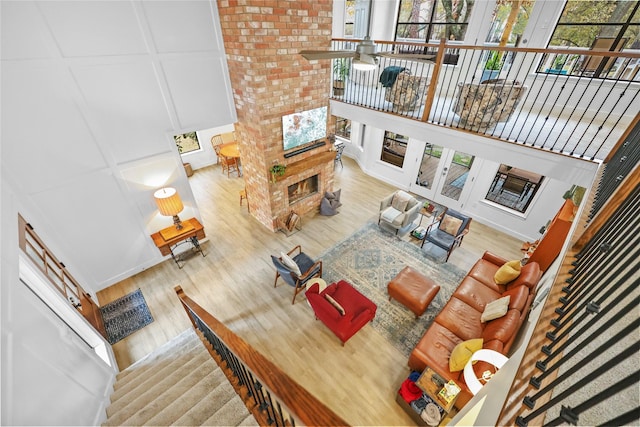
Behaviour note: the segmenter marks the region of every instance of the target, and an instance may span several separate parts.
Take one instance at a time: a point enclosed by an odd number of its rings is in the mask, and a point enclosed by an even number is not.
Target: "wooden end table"
[[[175,249],[182,244],[190,242],[193,246],[203,257],[206,256],[200,245],[199,240],[206,237],[202,224],[195,218],[191,218],[182,222],[184,228],[177,230],[174,225],[161,230],[151,235],[155,244],[163,256],[170,255],[180,269],[185,265],[180,263],[181,259],[174,253]]]
[[[416,385],[421,389],[438,405],[447,413],[451,411],[454,406],[460,391],[460,387],[456,384],[454,385],[458,388],[458,392],[449,400],[444,400],[442,392],[448,381],[437,374],[431,368],[427,367],[416,382]]]

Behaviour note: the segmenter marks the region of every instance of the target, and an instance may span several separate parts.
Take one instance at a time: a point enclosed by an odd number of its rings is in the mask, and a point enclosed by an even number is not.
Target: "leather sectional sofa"
[[[457,288],[450,299],[427,330],[410,355],[408,365],[413,370],[421,372],[428,366],[447,381],[452,379],[462,388],[455,406],[461,409],[473,396],[464,382],[463,371],[450,372],[449,360],[454,347],[461,342],[482,337],[484,349],[491,349],[507,356],[527,315],[535,294],[536,287],[541,277],[542,273],[537,263],[529,263],[522,267],[518,277],[505,285],[496,284],[494,277],[498,270],[507,260],[486,251],[482,258],[478,260]],[[507,295],[510,295],[508,310],[504,316],[482,323],[481,317],[487,304]],[[484,371],[483,362],[478,362],[473,366],[476,373]]]

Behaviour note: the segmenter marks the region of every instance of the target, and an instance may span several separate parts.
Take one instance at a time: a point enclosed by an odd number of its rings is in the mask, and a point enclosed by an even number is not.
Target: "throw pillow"
[[[341,189],[339,189],[333,192],[325,192],[325,198],[332,200],[334,199],[339,201],[340,199]]]
[[[332,297],[328,294],[324,294],[326,300],[343,316],[345,315],[345,311],[343,307]]]
[[[502,317],[507,313],[509,305],[510,299],[510,295],[506,296],[487,304],[481,316],[481,322],[485,322]]]
[[[482,349],[483,343],[482,337],[461,342],[455,346],[451,353],[449,361],[449,366],[450,372],[457,372],[463,370],[465,366],[475,351]]]
[[[439,228],[446,233],[457,237],[458,231],[463,223],[462,219],[458,218],[445,214],[440,224]]]
[[[412,197],[411,195],[399,189],[394,195],[391,202],[391,206],[398,210],[398,211],[403,212],[406,210],[408,204]]]
[[[520,260],[514,260],[506,263],[497,270],[494,276],[495,283],[500,285],[504,285],[512,281],[517,278],[520,274],[521,269],[521,265]]]
[[[296,274],[296,275],[301,276],[302,274],[299,267],[292,258],[285,253],[281,251],[281,258],[284,265],[290,270]]]

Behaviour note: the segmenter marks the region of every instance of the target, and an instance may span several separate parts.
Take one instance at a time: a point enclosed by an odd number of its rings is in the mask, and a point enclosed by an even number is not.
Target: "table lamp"
[[[175,188],[165,187],[158,190],[154,194],[154,198],[160,213],[164,216],[172,216],[176,229],[179,230],[183,228],[182,223],[178,216],[178,215],[184,208],[183,204]]]

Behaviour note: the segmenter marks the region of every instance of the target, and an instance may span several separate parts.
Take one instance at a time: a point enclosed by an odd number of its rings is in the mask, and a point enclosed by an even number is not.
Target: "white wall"
[[[564,201],[562,195],[574,184],[590,188],[597,168],[597,164],[552,153],[497,141],[477,135],[458,131],[338,102],[331,101],[332,114],[352,120],[352,129],[358,129],[365,123],[363,151],[359,153],[355,148],[359,143],[359,133],[352,133],[352,144],[344,154],[354,157],[362,169],[368,174],[407,191],[416,176],[416,165],[422,158],[421,141],[435,144],[474,155],[480,164],[478,176],[470,184],[469,199],[464,201],[462,210],[480,222],[524,240],[534,240],[540,237],[538,230],[552,218]],[[543,184],[525,214],[517,214],[484,202],[485,197],[501,162],[546,176]],[[403,169],[396,167],[380,160],[385,129],[410,137]]]
[[[216,6],[214,1],[181,1],[1,2],[2,105],[2,173],[9,178],[26,211],[21,212],[87,290],[92,293],[164,260],[148,235],[172,223],[171,218],[159,216],[151,195],[158,187],[169,185],[177,188],[186,206],[181,218],[200,217],[172,135],[235,123],[236,118]],[[205,153],[203,158],[194,159],[197,168],[215,158]]]

